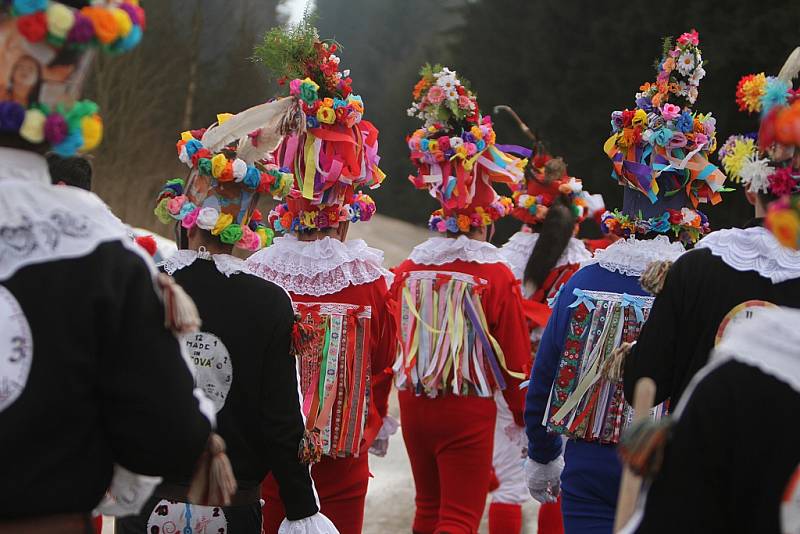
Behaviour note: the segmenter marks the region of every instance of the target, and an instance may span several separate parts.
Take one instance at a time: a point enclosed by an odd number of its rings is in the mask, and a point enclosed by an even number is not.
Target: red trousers
[[[369,477],[368,454],[364,453],[357,458],[353,457],[334,459],[325,455],[321,462],[312,466],[311,472],[320,504],[321,512],[333,522],[341,534],[360,534],[362,529],[365,501]],[[265,534],[277,534],[279,527],[285,516],[285,510],[278,491],[278,486],[271,473],[262,484],[262,497],[266,501],[263,509],[263,528]]]
[[[408,452],[416,489],[416,511],[413,527],[414,532],[422,534],[476,534],[485,506],[491,475],[496,406],[494,398],[464,397],[450,395],[434,399],[419,397],[408,391],[400,391],[399,396],[403,438]]]

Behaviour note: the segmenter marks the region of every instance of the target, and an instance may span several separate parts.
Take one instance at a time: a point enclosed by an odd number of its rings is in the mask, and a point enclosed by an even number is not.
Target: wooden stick
[[[643,479],[633,473],[626,464],[623,470],[618,498],[614,528],[615,533],[620,531],[631,518],[635,510]],[[637,381],[634,392],[633,407],[634,411],[633,422],[649,417],[649,412],[653,405],[656,392],[656,384],[650,377],[643,377]]]

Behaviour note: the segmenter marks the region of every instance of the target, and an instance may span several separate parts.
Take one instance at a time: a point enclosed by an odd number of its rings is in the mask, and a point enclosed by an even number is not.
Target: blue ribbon
[[[575,288],[572,293],[577,297],[573,303],[568,306],[571,308],[577,308],[582,302],[586,308],[590,311],[594,310],[596,306],[595,305],[593,299],[589,296],[581,289]]]
[[[547,298],[547,303],[549,308],[553,309],[555,305],[563,287],[563,286],[564,285],[560,286],[556,293],[553,297]]]
[[[624,307],[631,306],[633,307],[637,320],[640,323],[644,322],[644,315],[642,307],[639,299],[626,293],[623,293],[621,305]]]

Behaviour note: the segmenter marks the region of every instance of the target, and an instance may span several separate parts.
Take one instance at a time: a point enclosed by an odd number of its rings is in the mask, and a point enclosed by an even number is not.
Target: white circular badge
[[[18,302],[11,292],[4,287],[0,285],[0,413],[15,402],[26,386],[33,358],[33,340],[29,324]]]
[[[224,511],[221,507],[202,506],[165,500],[161,500],[152,511],[148,520],[147,529],[147,534],[182,534],[186,532],[216,534],[228,534],[228,526]]]
[[[232,382],[233,375],[232,370],[232,364],[228,350],[219,338],[213,334],[205,332],[198,332],[192,334],[188,334],[183,337],[184,348],[192,366],[197,387],[201,389],[211,400],[214,404],[217,413],[224,407]]]

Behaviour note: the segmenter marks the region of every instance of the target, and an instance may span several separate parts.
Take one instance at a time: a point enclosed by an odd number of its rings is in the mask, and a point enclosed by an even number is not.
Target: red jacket
[[[461,361],[462,376],[474,376],[474,380],[463,380],[473,395],[483,377],[488,379],[491,391],[504,385],[503,394],[518,424],[523,425],[524,393],[519,388],[521,374],[530,357],[530,344],[519,285],[511,271],[504,263],[480,263],[457,260],[441,265],[422,265],[407,259],[394,270],[396,277],[390,291],[396,303],[394,317],[401,348],[394,370],[399,382],[403,382],[402,373],[411,376],[414,372],[400,359],[409,354],[410,337],[414,337],[418,325],[422,332],[426,327],[408,311],[409,297],[425,308],[425,293],[438,292],[453,294],[459,291],[469,299],[462,304],[462,324],[475,325],[470,303],[480,303],[489,333],[499,346],[503,355],[495,354],[498,366],[493,365],[491,352],[481,340],[480,333],[475,332],[474,338],[465,335],[466,340],[472,339],[472,346],[460,348],[459,358],[472,353],[476,358],[469,363]],[[432,386],[449,394],[452,390],[453,370],[456,366],[453,361],[448,375]],[[439,316],[437,325],[429,324],[435,337],[445,331],[438,328],[445,319]],[[417,312],[425,323],[432,322],[423,309]],[[407,387],[416,387],[418,391],[424,388],[420,385],[415,386],[413,377]],[[453,327],[453,339],[459,322],[457,318]],[[418,349],[411,357],[416,359],[420,354]],[[410,296],[412,288],[416,295]],[[447,284],[453,284],[449,290]],[[482,363],[475,365],[482,358]]]
[[[307,322],[310,315],[313,322],[325,320],[342,324],[341,348],[345,350],[345,361],[340,361],[336,385],[340,391],[332,399],[332,408],[330,416],[333,421],[332,428],[340,430],[340,439],[331,438],[331,456],[340,456],[347,453],[365,453],[379,431],[388,408],[388,399],[391,387],[391,365],[394,357],[395,343],[394,325],[389,311],[386,282],[382,277],[372,282],[356,286],[351,285],[333,294],[318,296],[290,293],[295,310],[301,316],[301,322]],[[310,420],[314,416],[307,411],[315,401],[308,397],[318,392],[318,356],[322,351],[318,350],[309,357],[300,356],[301,391],[304,397],[304,412]],[[362,413],[367,415],[363,432],[352,423],[360,418]],[[333,348],[330,335],[327,346]],[[360,443],[356,449],[353,439]],[[338,326],[329,329],[335,333]],[[346,382],[340,379],[344,376],[348,378]]]

